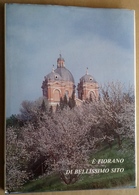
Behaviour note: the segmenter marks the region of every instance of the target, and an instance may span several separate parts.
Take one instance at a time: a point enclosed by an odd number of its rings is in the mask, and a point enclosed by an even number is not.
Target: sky
[[[6,66],[5,70],[6,78],[6,116],[8,117],[14,114],[18,114],[21,107],[21,103],[25,100],[34,101],[42,96],[42,91],[41,86],[45,76],[51,72],[53,67],[57,68],[57,59],[60,53],[65,60],[65,66],[72,74],[75,80],[76,87],[80,79],[86,72],[87,67],[89,73],[93,76],[98,83],[100,85],[108,82],[119,81],[127,85],[130,84],[134,85],[134,13],[132,10],[116,9],[102,9],[61,6],[47,5],[11,4],[6,4],[5,37],[5,60]]]

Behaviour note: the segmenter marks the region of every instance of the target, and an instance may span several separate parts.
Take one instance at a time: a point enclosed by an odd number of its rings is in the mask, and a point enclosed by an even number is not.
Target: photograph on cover
[[[47,5],[6,4],[5,9],[5,74],[6,92],[5,119],[6,123],[5,132],[5,148],[6,158],[5,173],[6,171],[5,188],[5,192],[34,192],[57,191],[94,189],[108,189],[131,188],[136,187],[135,146],[135,84],[134,25],[134,11],[122,9],[101,9]]]

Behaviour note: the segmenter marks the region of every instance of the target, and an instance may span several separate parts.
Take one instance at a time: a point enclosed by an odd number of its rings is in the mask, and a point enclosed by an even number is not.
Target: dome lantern
[[[57,68],[64,67],[65,67],[65,62],[64,57],[63,59],[61,53],[59,57],[57,60]]]

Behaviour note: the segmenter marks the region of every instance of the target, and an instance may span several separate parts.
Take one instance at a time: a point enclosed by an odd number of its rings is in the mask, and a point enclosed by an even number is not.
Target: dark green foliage
[[[75,91],[73,91],[72,95],[69,99],[69,100],[68,104],[71,109],[75,107],[76,106],[75,95]]]
[[[90,94],[89,101],[92,102],[93,100],[91,92]]]
[[[60,107],[62,111],[64,108],[70,107],[71,109],[75,107],[76,105],[75,96],[75,92],[73,92],[71,98],[70,96],[68,101],[66,94],[63,99],[61,96],[60,101]]]
[[[64,108],[64,102],[61,96],[60,99],[60,109],[63,110]]]
[[[50,106],[49,112],[50,116],[53,112],[53,108],[54,107]]]
[[[42,112],[46,112],[47,108],[46,110],[46,106],[44,101],[43,99],[41,106],[41,110]]]
[[[43,99],[42,102],[41,106],[40,107],[40,111],[46,114],[49,114],[53,112],[52,107],[51,105],[50,107],[47,101]]]
[[[56,110],[56,112],[59,112],[60,111],[60,107],[57,103]]]
[[[45,174],[43,173],[47,172],[48,166],[46,166],[45,162],[47,158],[46,156],[42,156],[41,154],[40,154],[37,159],[36,157],[31,159],[28,165],[27,171],[30,172],[30,170],[33,174],[33,178],[35,178],[39,176]],[[31,177],[30,179],[32,179]]]
[[[72,102],[72,98],[70,96],[68,104],[71,109],[73,107]]]
[[[64,99],[63,100],[65,108],[68,104],[67,96],[65,95],[64,94]]]
[[[19,120],[17,115],[11,115],[10,117],[6,119],[6,127],[22,127],[23,126],[23,122],[20,120]]]

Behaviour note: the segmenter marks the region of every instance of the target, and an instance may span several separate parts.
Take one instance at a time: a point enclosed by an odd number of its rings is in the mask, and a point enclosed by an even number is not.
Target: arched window
[[[96,99],[95,93],[92,91],[90,91],[89,96],[89,100],[92,101]]]
[[[60,100],[60,92],[57,88],[54,92],[54,99],[53,97],[54,101],[55,101],[59,102]]]

